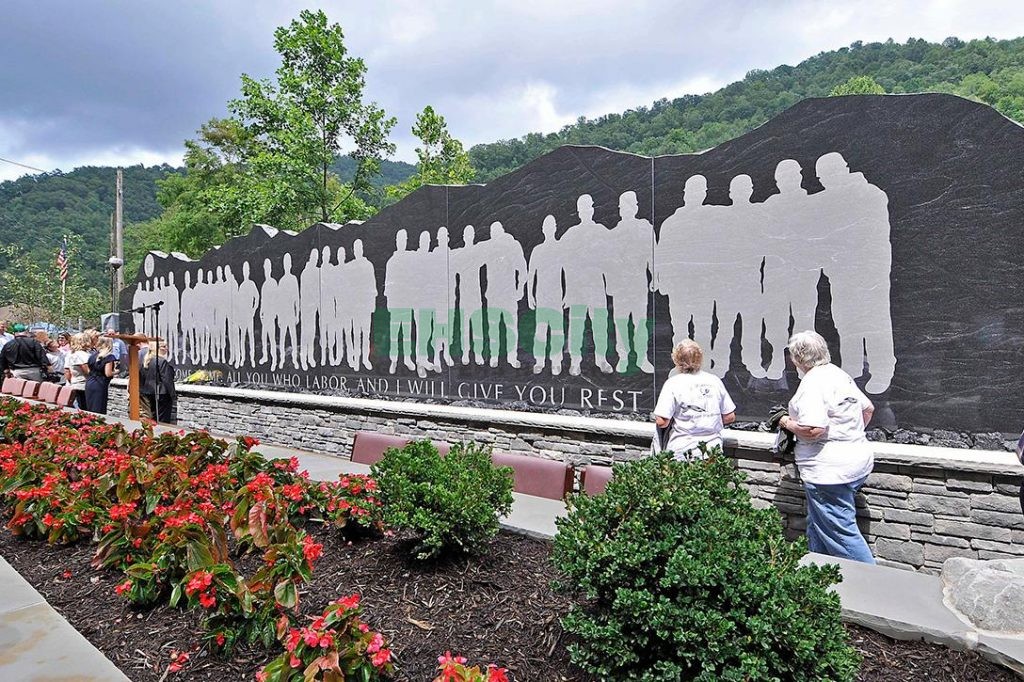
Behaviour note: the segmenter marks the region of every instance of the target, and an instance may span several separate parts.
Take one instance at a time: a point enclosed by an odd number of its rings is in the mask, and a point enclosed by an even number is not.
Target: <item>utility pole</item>
[[[114,255],[120,263],[123,263],[124,254],[123,251],[123,171],[119,167],[116,172],[116,190],[115,223],[114,237],[115,243],[115,251]],[[123,280],[123,273],[119,267],[116,270],[115,280],[116,282],[116,295],[118,298],[124,285]]]

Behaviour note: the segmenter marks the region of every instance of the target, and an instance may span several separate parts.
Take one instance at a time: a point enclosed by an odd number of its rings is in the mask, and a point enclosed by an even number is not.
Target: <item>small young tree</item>
[[[349,56],[341,26],[329,23],[324,12],[305,10],[289,26],[276,29],[274,46],[283,58],[274,82],[242,76],[242,97],[229,103],[230,110],[240,119],[247,137],[242,159],[252,168],[242,191],[260,196],[275,205],[290,207],[293,214],[313,213],[322,221],[348,219],[337,212],[353,193],[370,190],[369,178],[379,173],[382,158],[395,152],[387,138],[396,121],[374,103],[364,101],[366,67],[362,59]],[[332,182],[331,165],[342,150],[343,137],[351,142],[350,156],[357,162],[355,177],[346,189]]]
[[[462,143],[451,135],[444,118],[428,105],[417,116],[416,123],[412,128],[412,132],[423,144],[415,150],[418,158],[417,173],[401,183],[386,188],[386,199],[393,204],[422,185],[432,184],[463,185],[472,181],[475,176],[468,154],[464,149]]]
[[[843,83],[836,86],[830,91],[829,96],[877,94],[886,94],[886,90],[869,75],[862,75],[853,77]]]

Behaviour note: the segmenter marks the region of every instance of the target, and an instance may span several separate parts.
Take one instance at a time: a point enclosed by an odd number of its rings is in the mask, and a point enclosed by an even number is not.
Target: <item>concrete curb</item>
[[[26,581],[0,556],[0,680],[36,680],[78,682],[90,682],[131,681],[119,669],[75,629]]]

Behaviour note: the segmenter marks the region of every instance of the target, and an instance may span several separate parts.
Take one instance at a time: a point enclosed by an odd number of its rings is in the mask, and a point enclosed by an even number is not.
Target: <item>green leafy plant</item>
[[[466,658],[458,655],[452,655],[450,651],[446,651],[444,655],[438,657],[438,676],[434,678],[433,682],[510,682],[506,669],[490,663],[483,669],[479,666],[469,666]]]
[[[666,454],[615,467],[615,474],[603,496],[571,496],[568,516],[559,520],[553,555],[556,566],[588,599],[563,619],[563,627],[578,640],[569,647],[574,663],[602,679],[650,681],[687,680],[852,680],[858,667],[857,653],[846,644],[838,596],[828,588],[841,580],[837,566],[798,565],[806,550],[804,542],[788,543],[776,509],[754,509],[742,484],[744,478],[716,448],[707,460],[679,463]]]
[[[150,426],[128,434],[120,424],[106,424],[99,418],[0,397],[0,508],[8,513],[7,527],[14,533],[51,542],[98,541],[92,565],[124,573],[114,592],[139,606],[166,602],[202,610],[205,638],[224,648],[241,641],[273,644],[279,619],[297,619],[300,586],[309,580],[324,548],[302,528],[314,522],[339,528],[377,529],[380,514],[375,482],[367,477],[344,477],[334,482],[310,482],[294,458],[267,460],[252,451],[256,439],[242,437],[230,443],[201,432],[155,436]],[[235,559],[243,552],[262,555],[257,567],[247,571]]]
[[[446,456],[442,457],[430,441],[413,442],[404,448],[388,450],[382,460],[373,466],[372,475],[377,482],[386,526],[398,530],[410,530],[418,536],[413,555],[420,560],[436,558],[448,552],[469,552],[496,535],[499,527],[497,518],[511,511],[513,481],[511,469],[507,467],[495,468],[490,457],[490,449],[473,444],[456,444]]]
[[[288,618],[282,618],[278,623],[278,638],[286,650],[256,673],[257,682],[343,682],[349,680],[373,682],[393,673],[392,654],[380,632],[373,632],[362,619],[359,594],[355,594],[339,599],[328,605],[320,616],[313,618],[309,624],[300,628],[291,627]]]

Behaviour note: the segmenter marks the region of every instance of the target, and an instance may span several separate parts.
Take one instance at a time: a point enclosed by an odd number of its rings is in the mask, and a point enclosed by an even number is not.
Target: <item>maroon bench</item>
[[[9,377],[4,379],[0,390],[3,394],[19,396],[22,394],[23,388],[27,380],[14,377]]]
[[[351,460],[357,463],[368,465],[372,465],[381,460],[388,449],[404,447],[415,439],[409,437],[369,431],[360,431],[355,434]],[[447,442],[431,441],[443,457],[450,451],[450,446]]]
[[[51,404],[56,403],[59,392],[61,388],[58,384],[50,382],[43,382],[38,389],[37,399]]]
[[[603,493],[613,475],[612,471],[612,467],[589,464],[583,468],[581,475],[581,491],[588,496],[593,496]]]
[[[60,388],[55,401],[58,407],[68,407],[71,403],[73,390],[70,385],[65,385]]]
[[[513,469],[514,481],[513,491],[524,494],[558,500],[562,500],[573,487],[573,470],[570,464],[565,462],[500,452],[495,452],[490,455],[495,466],[508,466]]]
[[[23,386],[21,395],[26,398],[35,399],[41,382],[37,381],[26,381]]]

